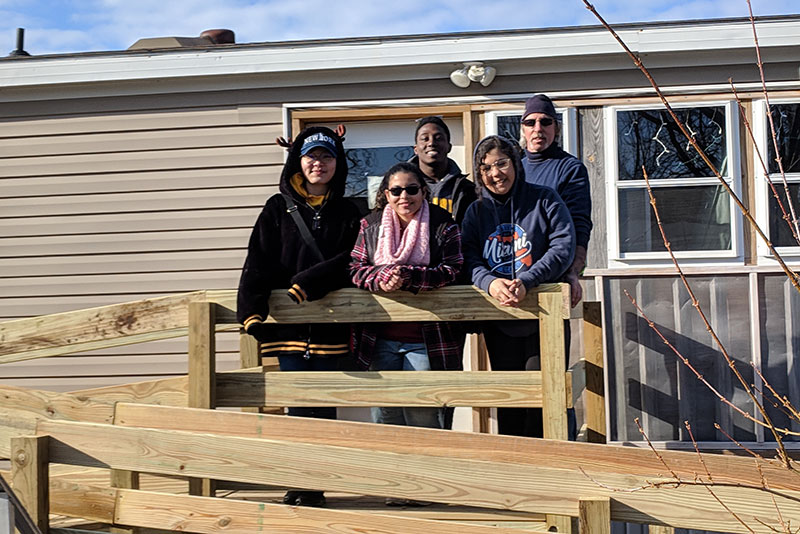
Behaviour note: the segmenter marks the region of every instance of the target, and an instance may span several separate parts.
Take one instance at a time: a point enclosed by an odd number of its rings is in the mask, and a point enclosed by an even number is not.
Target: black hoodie
[[[237,320],[245,325],[246,331],[262,342],[262,353],[270,355],[305,355],[334,356],[347,354],[349,327],[335,324],[264,324],[269,312],[268,300],[273,289],[293,289],[286,297],[301,301],[319,299],[331,291],[350,285],[348,269],[351,251],[358,233],[360,214],[355,206],[343,198],[347,173],[347,164],[341,140],[330,128],[312,127],[302,131],[292,145],[280,178],[279,193],[268,199],[253,228],[239,285],[237,311]],[[304,139],[316,133],[323,133],[335,140],[337,153],[336,168],[330,184],[328,197],[318,209],[311,207],[291,185],[291,177],[300,172],[300,152]],[[326,261],[319,262],[303,238],[292,216],[288,211],[284,194],[291,197]]]

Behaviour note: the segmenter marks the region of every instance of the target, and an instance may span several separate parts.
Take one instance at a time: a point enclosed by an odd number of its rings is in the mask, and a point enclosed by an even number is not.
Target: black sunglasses
[[[420,192],[421,186],[414,184],[404,187],[396,186],[388,189],[392,196],[399,197],[404,190],[410,196],[416,195]]]
[[[526,119],[521,121],[521,124],[528,127],[535,127],[537,120],[542,127],[551,126],[554,122],[554,118],[545,117],[544,118],[532,119]]]

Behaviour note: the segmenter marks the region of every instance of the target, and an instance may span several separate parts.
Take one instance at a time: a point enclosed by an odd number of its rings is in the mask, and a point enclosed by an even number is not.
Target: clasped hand
[[[391,292],[396,290],[401,289],[403,281],[402,277],[400,273],[401,267],[397,265],[395,265],[388,270],[389,276],[386,282],[379,280],[378,285],[381,291],[386,292]]]
[[[489,285],[489,294],[503,306],[515,307],[519,307],[526,295],[527,291],[524,285],[520,279],[516,279],[510,280],[502,278],[497,278]]]

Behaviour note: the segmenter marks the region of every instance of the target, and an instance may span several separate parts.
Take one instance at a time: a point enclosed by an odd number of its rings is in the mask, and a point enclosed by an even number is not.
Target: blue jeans
[[[378,339],[375,346],[375,351],[370,367],[370,371],[431,371],[430,364],[424,343],[409,343],[397,341]],[[444,414],[442,409],[422,407],[414,408],[388,407],[371,408],[373,422],[385,424],[389,424],[433,428],[443,428],[443,420]]]
[[[299,355],[289,355],[285,356],[278,356],[280,371],[334,371],[338,369],[338,357],[319,357],[313,356],[307,359]],[[336,419],[337,412],[335,407],[290,407],[288,410],[288,415],[293,416],[318,418],[329,419]]]

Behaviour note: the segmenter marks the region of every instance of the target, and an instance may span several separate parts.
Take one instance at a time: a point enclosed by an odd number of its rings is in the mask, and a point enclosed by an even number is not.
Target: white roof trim
[[[159,51],[148,54],[90,55],[2,61],[0,65],[0,88],[61,84],[256,74],[277,74],[287,72],[444,64],[468,61],[493,61],[621,54],[621,48],[604,29],[593,29],[524,34],[484,34],[472,36],[449,36],[400,40],[361,40],[350,42],[288,44],[181,51]],[[618,33],[635,53],[707,51],[754,47],[750,23],[727,22],[702,26],[701,32],[696,25],[639,28],[622,30]],[[759,41],[763,48],[800,45],[800,21],[768,21],[758,23]]]

